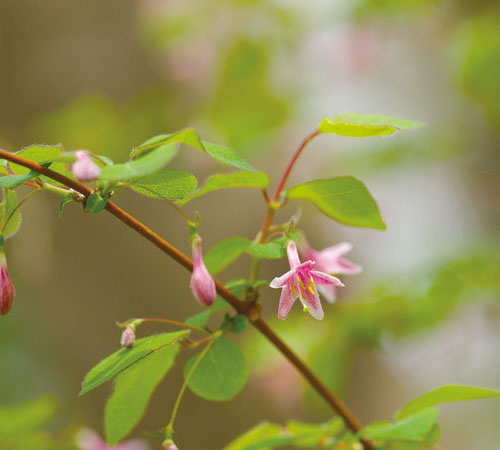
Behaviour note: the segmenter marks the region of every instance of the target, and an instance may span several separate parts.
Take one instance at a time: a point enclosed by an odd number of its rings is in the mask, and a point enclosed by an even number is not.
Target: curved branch
[[[359,431],[362,427],[358,421],[343,401],[338,398],[281,339],[260,316],[260,306],[242,301],[228,290],[221,282],[215,280],[217,292],[238,312],[248,317],[253,326],[261,332],[304,377],[325,401],[343,418],[350,429],[355,432]],[[148,240],[154,245],[190,271],[194,268],[191,259],[138,220],[109,200],[104,208],[110,213]],[[30,160],[2,149],[0,149],[0,159],[4,159],[28,168],[59,182],[87,197],[93,192],[91,188]],[[368,442],[363,441],[364,449],[373,449],[372,445]]]

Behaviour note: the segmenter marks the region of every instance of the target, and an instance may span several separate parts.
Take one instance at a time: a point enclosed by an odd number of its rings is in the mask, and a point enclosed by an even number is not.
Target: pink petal
[[[290,277],[291,277],[295,274],[295,270],[291,270],[280,277],[276,277],[271,281],[270,286],[272,288],[281,288],[285,286],[289,281]]]
[[[336,301],[336,289],[334,286],[330,285],[318,285],[318,290],[321,295],[326,299],[328,303],[335,303]]]
[[[323,254],[329,257],[334,257],[336,258],[345,254],[351,251],[353,247],[351,243],[346,242],[342,242],[340,243],[335,245],[324,249],[319,253]]]
[[[306,284],[306,289],[300,289],[298,283],[294,286],[299,290],[299,298],[302,303],[307,309],[310,314],[314,318],[318,320],[323,320],[324,314],[316,287],[314,284],[310,285]],[[311,287],[312,291],[313,292],[308,288]]]
[[[278,318],[284,320],[287,316],[293,305],[295,300],[290,287],[291,286],[285,285],[282,290],[279,304],[278,313]]]
[[[361,272],[362,268],[358,265],[344,258],[340,257],[337,260],[338,269],[334,272],[336,273],[347,274],[356,274]]]
[[[319,285],[323,285],[338,286],[343,287],[344,285],[339,279],[323,272],[316,271],[312,271],[312,276],[315,283]]]
[[[291,269],[294,269],[301,264],[300,261],[296,245],[293,241],[290,241],[287,246],[287,254],[289,262]]]

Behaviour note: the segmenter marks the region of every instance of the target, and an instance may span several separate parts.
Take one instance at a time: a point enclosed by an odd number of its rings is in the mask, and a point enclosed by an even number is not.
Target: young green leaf
[[[288,190],[286,194],[288,199],[303,199],[308,200],[315,204],[318,209],[331,218],[343,224],[351,226],[380,229],[383,230],[386,226],[381,217],[377,204],[363,183],[354,177],[346,176],[329,179],[320,179],[294,186]]]
[[[209,272],[213,275],[215,275],[221,271],[240,256],[250,244],[249,240],[243,237],[233,237],[220,242],[213,247],[205,254],[204,259],[205,264]]]
[[[130,180],[130,188],[139,193],[148,197],[170,199],[181,199],[197,188],[197,180],[193,175],[187,172],[178,170],[160,170],[150,174],[140,177],[134,178]]]
[[[58,146],[53,146],[36,145],[24,148],[16,153],[18,155],[41,164],[50,163],[61,158],[62,152],[62,148]],[[23,175],[29,173],[30,169],[20,165],[10,162],[9,165],[14,175]],[[67,165],[62,162],[59,162],[51,164],[51,169],[62,173],[67,171]]]
[[[174,155],[176,150],[176,143],[169,143],[158,146],[140,158],[125,163],[102,167],[99,179],[111,181],[126,180],[152,173],[160,169],[170,161]]]
[[[439,404],[449,402],[474,400],[492,398],[500,396],[500,391],[480,387],[457,385],[445,385],[424,394],[407,403],[395,416],[398,419],[402,419],[422,409]]]
[[[352,113],[346,113],[323,119],[319,127],[320,133],[330,133],[352,137],[372,137],[392,134],[397,130],[409,130],[419,128],[425,126],[424,123],[412,121],[391,117],[380,115]]]
[[[30,180],[39,176],[39,173],[35,171],[29,171],[28,173],[21,175],[12,175],[4,176],[0,177],[0,187],[8,188],[13,189],[21,185]]]
[[[4,189],[4,199],[0,203],[0,229],[4,228],[3,238],[6,239],[15,234],[20,226],[21,220],[21,215],[20,210],[18,207],[18,200],[16,192],[10,189]]]
[[[266,422],[262,422],[249,430],[224,447],[224,450],[246,450],[250,446],[261,442],[264,440],[275,438],[283,433],[282,427],[276,424]]]
[[[93,193],[89,195],[85,203],[85,206],[86,210],[92,213],[96,214],[102,211],[105,207],[107,203],[107,196],[105,199],[100,193],[96,192],[93,192]]]
[[[204,328],[207,324],[211,314],[218,311],[229,307],[229,305],[222,297],[218,296],[213,304],[202,312],[191,317],[186,320],[185,322],[190,325],[195,326],[199,328]]]
[[[434,423],[428,434],[424,440],[416,442],[393,442],[391,448],[391,449],[396,450],[426,450],[433,447],[439,440],[441,436],[441,428],[438,423]]]
[[[368,439],[378,439],[390,441],[421,441],[425,439],[429,433],[437,417],[438,411],[436,407],[428,407],[412,415],[406,417],[393,423],[383,422],[376,423],[366,426],[360,433],[361,436]]]
[[[75,199],[73,195],[73,193],[69,192],[62,198],[60,203],[59,205],[58,216],[61,217],[62,217],[64,209],[64,208],[67,204],[72,202],[76,200]]]
[[[214,144],[205,141],[201,141],[200,137],[194,129],[186,129],[175,133],[156,136],[135,149],[131,153],[131,158],[134,159],[138,158],[157,147],[172,143],[186,144],[194,148],[206,153],[214,159],[225,164],[241,169],[253,171],[252,166],[241,157],[237,152],[230,148],[222,145]]]
[[[239,347],[231,340],[225,337],[220,337],[215,342],[195,368],[188,381],[188,386],[192,392],[207,400],[218,401],[226,401],[231,399],[245,386],[248,375],[245,358]],[[198,354],[190,358],[186,363],[184,367],[184,375],[186,379],[191,368],[200,355]]]
[[[256,257],[266,259],[280,259],[286,255],[285,242],[285,238],[279,238],[264,244],[259,244],[255,242],[251,242],[245,251],[249,254]]]
[[[185,204],[195,198],[217,190],[231,188],[248,187],[260,189],[262,190],[267,188],[269,184],[269,177],[263,172],[249,172],[241,171],[230,174],[217,174],[209,177],[205,182],[203,186],[179,202],[179,204]]]
[[[179,344],[175,343],[158,350],[146,358],[142,359],[116,376],[113,392],[106,405],[105,412],[105,431],[107,443],[112,447],[122,439],[132,430],[142,417],[152,394],[156,387],[173,365],[179,350]]]
[[[125,347],[112,354],[103,360],[91,369],[84,380],[80,396],[94,389],[133,364],[149,355],[159,349],[173,344],[189,334],[189,329],[176,332],[159,334],[143,338],[137,340],[133,346],[129,348]]]
[[[0,406],[0,441],[13,437],[26,435],[36,431],[43,427],[53,419],[59,408],[59,404],[56,398],[48,395],[21,403],[7,406]]]

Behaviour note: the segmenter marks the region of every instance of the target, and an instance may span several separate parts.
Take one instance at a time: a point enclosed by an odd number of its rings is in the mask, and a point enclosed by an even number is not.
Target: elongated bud
[[[83,150],[78,150],[75,154],[77,160],[72,166],[72,171],[75,177],[80,181],[91,181],[95,179],[99,176],[101,171],[100,167],[93,162],[91,158],[87,152]]]
[[[15,296],[15,289],[13,285],[9,275],[5,253],[2,251],[0,254],[0,315],[4,315],[8,313],[12,306]]]
[[[120,343],[122,347],[132,347],[135,342],[135,330],[132,326],[127,326],[122,333],[120,341]]]
[[[203,260],[201,242],[201,237],[197,234],[193,237],[192,244],[193,270],[190,282],[190,288],[194,296],[200,303],[208,306],[212,305],[216,297],[216,290],[215,283],[208,271]]]

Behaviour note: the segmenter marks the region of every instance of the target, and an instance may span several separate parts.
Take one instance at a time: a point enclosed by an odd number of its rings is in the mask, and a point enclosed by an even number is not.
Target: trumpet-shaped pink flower
[[[129,440],[118,444],[113,447],[109,447],[104,440],[102,440],[96,432],[87,428],[82,428],[76,438],[77,444],[81,450],[149,450],[150,448],[148,444],[144,440],[140,439]]]
[[[100,174],[101,170],[99,166],[93,162],[91,158],[87,152],[83,150],[80,150],[75,153],[76,158],[76,162],[73,164],[71,169],[75,177],[80,181],[91,181],[97,178]]]
[[[356,274],[362,271],[361,267],[342,257],[352,249],[352,244],[345,242],[318,251],[310,247],[305,239],[302,239],[299,245],[301,255],[304,259],[308,259],[314,261],[318,270],[324,272],[331,274]],[[335,287],[323,285],[318,287],[321,294],[325,297],[328,302],[333,303],[336,299]]]
[[[8,313],[12,306],[15,296],[15,289],[9,275],[5,253],[1,252],[0,255],[0,315],[4,315]]]
[[[194,296],[200,303],[208,306],[212,305],[216,298],[216,290],[215,283],[208,271],[204,263],[201,244],[201,237],[197,235],[193,238],[192,245],[193,270],[190,282],[190,288]]]
[[[287,254],[291,270],[280,277],[274,278],[269,286],[282,289],[278,311],[278,316],[281,320],[286,318],[297,297],[304,306],[304,311],[308,311],[315,319],[322,320],[324,316],[316,285],[333,287],[336,286],[345,286],[338,279],[326,273],[314,270],[315,262],[310,260],[301,263],[298,255],[297,248],[294,242],[290,241],[287,247]]]

